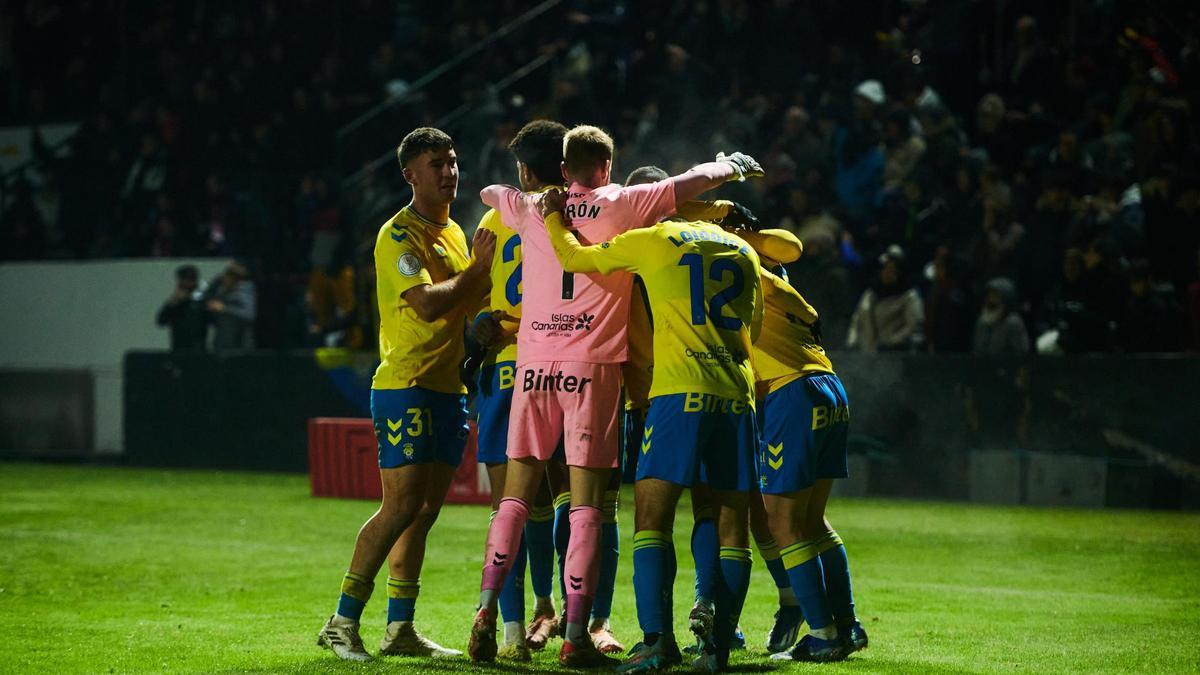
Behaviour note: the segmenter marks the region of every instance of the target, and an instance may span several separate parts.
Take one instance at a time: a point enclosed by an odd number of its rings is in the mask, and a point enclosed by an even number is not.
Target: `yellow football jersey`
[[[373,389],[401,389],[417,386],[444,393],[466,393],[459,377],[459,365],[464,355],[462,332],[469,309],[463,306],[432,322],[423,321],[401,294],[415,286],[440,283],[464,271],[471,262],[464,233],[453,219],[443,225],[427,220],[409,206],[403,209],[380,228],[375,248],[376,284],[380,318],[380,363],[372,382]]]
[[[551,241],[565,271],[610,273],[621,269],[640,275],[647,291],[653,321],[653,372],[650,397],[682,393],[704,393],[753,404],[754,378],[750,360],[752,338],[757,336],[763,311],[758,254],[743,240],[714,225],[700,222],[663,222],[654,227],[632,230],[602,244],[583,247],[565,227],[559,213],[546,218]]]
[[[495,251],[490,269],[491,288],[487,310],[500,310],[516,319],[520,318],[522,293],[521,295],[522,272],[521,240],[516,232],[504,225],[497,210],[491,209],[482,217],[478,227],[492,232],[496,238]],[[499,362],[516,360],[517,347],[516,328],[497,345],[490,350],[483,364],[489,365]]]
[[[649,406],[649,395],[652,381],[653,363],[653,325],[645,286],[640,277],[635,276],[634,280],[627,333],[629,360],[623,364],[622,370],[625,392],[625,406],[628,411]]]
[[[834,373],[832,365],[820,343],[819,330],[817,326],[818,314],[788,282],[763,268],[761,272],[765,309],[761,333],[754,345],[754,364],[758,380],[767,384],[767,392],[773,391],[798,378],[813,373]]]

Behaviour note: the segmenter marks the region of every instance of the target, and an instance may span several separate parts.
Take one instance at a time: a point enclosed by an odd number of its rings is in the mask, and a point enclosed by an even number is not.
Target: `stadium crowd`
[[[443,77],[403,108],[412,121],[431,121],[466,100],[472,109],[449,129],[456,137],[465,184],[453,213],[469,232],[483,210],[469,187],[516,180],[504,146],[524,121],[538,117],[599,124],[612,132],[620,149],[618,174],[647,163],[678,171],[727,146],[741,147],[763,160],[767,180],[721,193],[749,205],[765,223],[794,230],[805,243],[805,255],[789,269],[791,280],[821,311],[826,344],[832,348],[992,353],[1200,350],[1200,130],[1197,126],[1200,31],[1196,8],[1184,3],[1075,2],[1069,11],[1036,2],[885,1],[810,3],[789,0],[639,3],[574,0],[563,3]],[[0,114],[9,125],[80,121],[67,156],[39,147],[40,163],[11,185],[0,225],[0,259],[221,255],[243,259],[258,282],[258,345],[270,347],[333,344],[370,347],[379,320],[373,314],[370,244],[381,221],[402,205],[404,190],[394,165],[367,172],[345,185],[334,132],[364,110],[495,31],[528,7],[520,3],[301,2],[159,4],[146,12],[99,0],[91,3],[7,2],[0,9],[0,32],[13,38],[0,66]],[[543,50],[554,51],[553,72],[538,71],[504,92],[488,86]],[[399,138],[372,138],[381,153]]]

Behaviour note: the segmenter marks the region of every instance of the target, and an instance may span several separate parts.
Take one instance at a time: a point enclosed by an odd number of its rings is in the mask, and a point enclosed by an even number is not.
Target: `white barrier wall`
[[[169,349],[169,331],[155,325],[155,314],[174,288],[174,269],[189,262],[199,268],[202,280],[212,280],[228,263],[228,259],[189,259],[0,264],[0,368],[85,368],[94,374],[95,427],[96,452],[100,454],[120,454],[123,450],[122,359],[126,351],[136,349]]]

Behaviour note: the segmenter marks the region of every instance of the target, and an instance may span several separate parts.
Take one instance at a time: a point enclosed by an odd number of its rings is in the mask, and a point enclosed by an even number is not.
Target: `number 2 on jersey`
[[[514,307],[521,304],[522,294],[520,287],[522,280],[522,264],[518,263],[510,274],[505,287],[506,299],[509,304]],[[516,249],[522,244],[519,236],[513,235],[506,241],[502,250],[502,259],[506,264],[516,259]]]
[[[722,315],[722,308],[742,294],[745,286],[744,273],[734,260],[727,258],[721,258],[713,261],[709,267],[708,278],[721,283],[727,275],[732,276],[732,282],[706,301],[704,297],[704,260],[699,253],[687,253],[682,255],[678,265],[689,267],[692,324],[703,325],[710,319],[715,327],[726,330],[739,330],[744,324],[739,318]]]

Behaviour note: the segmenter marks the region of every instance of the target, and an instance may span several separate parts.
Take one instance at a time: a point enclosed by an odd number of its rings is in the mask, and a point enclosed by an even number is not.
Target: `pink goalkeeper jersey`
[[[615,363],[627,361],[627,329],[633,276],[625,271],[611,274],[566,274],[557,260],[537,206],[537,195],[525,194],[510,186],[492,185],[480,192],[484,203],[500,212],[502,221],[520,235],[523,259],[522,280],[522,312],[517,351],[518,364],[551,361]],[[565,216],[583,244],[601,243],[633,228],[649,226],[675,212],[674,185],[670,180],[628,187],[612,184],[592,189],[573,183],[569,189]]]

